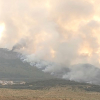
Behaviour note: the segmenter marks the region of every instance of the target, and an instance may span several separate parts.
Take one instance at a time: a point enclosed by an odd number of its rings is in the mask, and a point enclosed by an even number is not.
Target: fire
[[[48,9],[52,8],[51,7],[49,0],[48,2],[47,0],[46,4],[45,4]]]
[[[53,59],[55,56],[55,49],[54,51],[51,47],[51,51],[50,51]]]
[[[99,21],[100,21],[100,17],[98,16],[94,16],[94,20]]]
[[[5,24],[3,23],[1,24],[0,25],[0,39],[2,36],[2,34],[5,28]]]
[[[100,53],[100,48],[97,48],[99,49],[95,52],[98,54]]]
[[[91,56],[92,52],[92,49],[87,47],[83,47],[85,48],[81,48],[79,52],[79,55],[86,56]]]

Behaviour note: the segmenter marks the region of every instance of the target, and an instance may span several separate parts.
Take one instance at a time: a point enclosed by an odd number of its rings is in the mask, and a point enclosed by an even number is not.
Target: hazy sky
[[[56,62],[59,63],[69,66],[74,64],[83,63],[89,63],[99,67],[100,63],[100,0],[0,0],[0,47],[5,48],[12,49],[13,45],[14,46],[14,50],[17,51],[21,52],[25,54],[31,54],[40,59],[43,59]]]

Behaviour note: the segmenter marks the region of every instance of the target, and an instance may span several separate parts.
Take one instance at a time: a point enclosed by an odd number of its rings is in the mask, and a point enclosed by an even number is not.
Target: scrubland
[[[100,92],[87,91],[83,89],[79,89],[78,87],[74,87],[74,88],[71,86],[65,86],[63,87],[57,86],[55,87],[47,88],[35,90],[23,89],[11,89],[1,88],[0,91],[0,100],[100,100]]]

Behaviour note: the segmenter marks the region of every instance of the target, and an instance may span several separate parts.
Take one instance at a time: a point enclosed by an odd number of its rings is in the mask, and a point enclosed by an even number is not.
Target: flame
[[[55,50],[51,48],[51,50],[50,50],[52,58],[56,57],[55,56]]]
[[[5,28],[5,24],[3,23],[1,24],[0,25],[0,39],[2,36],[2,34]]]
[[[100,21],[100,17],[98,16],[94,16],[93,18],[95,19],[93,20]]]
[[[88,47],[82,47],[79,51],[79,55],[84,56],[91,56],[92,52],[92,49]]]
[[[45,4],[48,9],[52,8],[51,7],[49,0],[48,2],[47,0],[46,4]]]
[[[98,54],[100,53],[100,48],[97,48],[99,49],[95,52]]]

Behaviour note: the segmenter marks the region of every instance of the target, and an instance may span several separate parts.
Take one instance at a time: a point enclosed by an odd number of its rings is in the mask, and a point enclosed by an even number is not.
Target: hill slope
[[[21,55],[16,52],[10,51],[6,49],[2,48],[0,48],[0,79],[13,80],[33,80],[31,81],[38,80],[47,79],[51,79],[52,77],[51,75],[43,72],[35,67],[30,66],[30,64],[26,62],[24,63],[20,60],[19,55]]]

